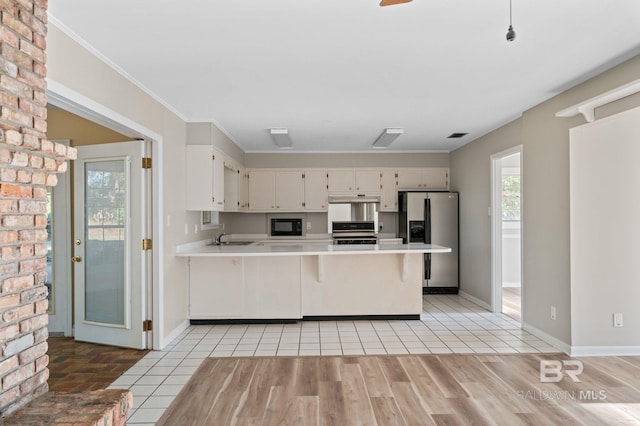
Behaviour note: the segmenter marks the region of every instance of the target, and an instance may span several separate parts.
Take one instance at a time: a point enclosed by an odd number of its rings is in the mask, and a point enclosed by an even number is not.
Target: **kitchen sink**
[[[215,246],[217,245],[224,246],[244,246],[252,244],[254,244],[254,241],[231,241],[227,242],[223,242],[219,244],[210,244]]]

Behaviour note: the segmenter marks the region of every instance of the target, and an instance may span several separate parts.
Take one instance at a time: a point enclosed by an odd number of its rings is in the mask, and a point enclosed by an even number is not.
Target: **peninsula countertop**
[[[391,244],[335,245],[330,243],[299,241],[280,241],[266,240],[245,244],[200,245],[196,246],[184,247],[177,250],[176,256],[183,257],[211,257],[238,256],[242,257],[261,256],[300,256],[323,255],[360,255],[391,254],[436,253],[445,253],[450,252],[451,248],[430,244],[411,243],[407,244]]]

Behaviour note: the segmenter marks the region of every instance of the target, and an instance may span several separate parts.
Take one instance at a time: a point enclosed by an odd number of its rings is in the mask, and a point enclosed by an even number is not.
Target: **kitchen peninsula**
[[[193,324],[214,320],[275,320],[316,319],[328,317],[351,317],[419,319],[422,308],[422,269],[423,253],[448,253],[450,248],[427,244],[340,245],[298,242],[290,243],[264,241],[246,245],[204,245],[177,250],[177,256],[188,258],[189,318]]]

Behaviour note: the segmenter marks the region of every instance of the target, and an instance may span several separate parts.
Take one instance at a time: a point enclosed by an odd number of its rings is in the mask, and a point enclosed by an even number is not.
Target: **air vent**
[[[469,133],[453,133],[451,134],[446,138],[453,139],[461,138],[467,135]]]

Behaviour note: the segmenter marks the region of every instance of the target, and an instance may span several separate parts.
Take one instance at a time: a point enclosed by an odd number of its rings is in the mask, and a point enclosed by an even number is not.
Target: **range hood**
[[[380,203],[381,199],[379,195],[356,194],[358,195],[349,195],[329,196],[328,199],[329,204],[354,203]]]

